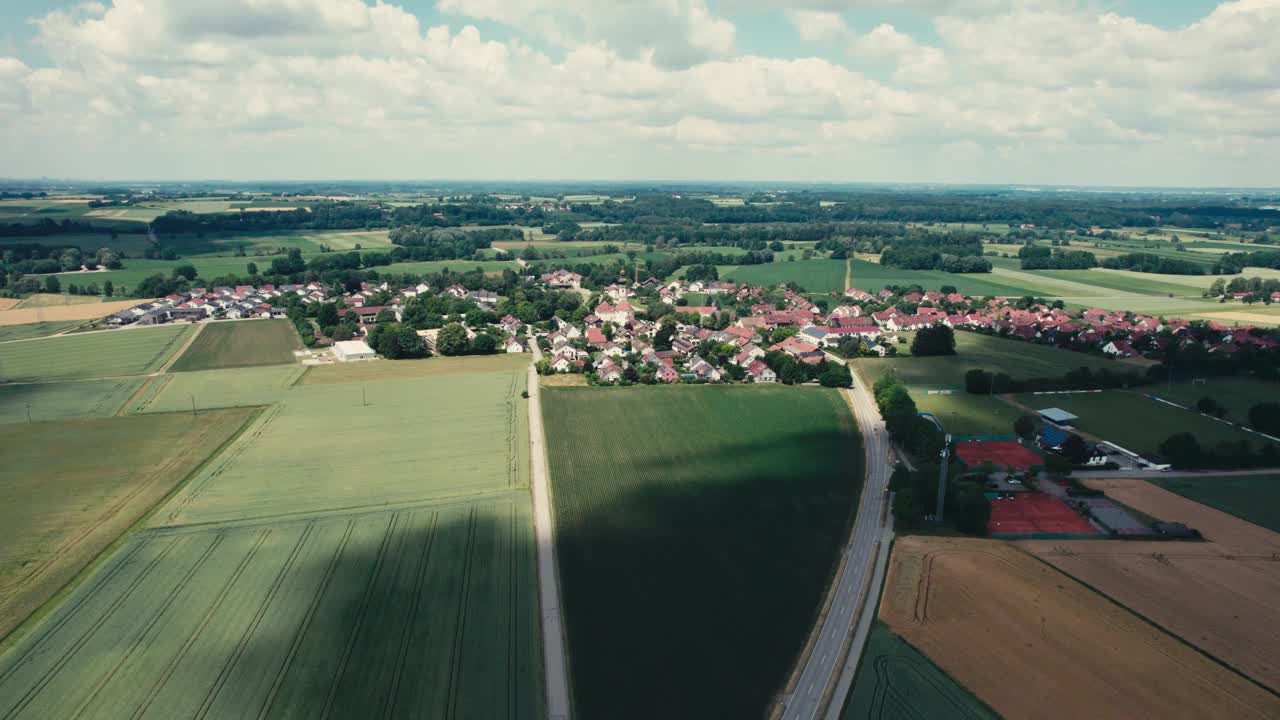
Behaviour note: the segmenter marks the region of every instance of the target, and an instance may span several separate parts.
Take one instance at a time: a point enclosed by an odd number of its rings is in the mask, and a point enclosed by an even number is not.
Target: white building
[[[358,340],[342,341],[334,343],[334,354],[338,361],[345,362],[376,359],[376,354],[373,350],[366,342]]]

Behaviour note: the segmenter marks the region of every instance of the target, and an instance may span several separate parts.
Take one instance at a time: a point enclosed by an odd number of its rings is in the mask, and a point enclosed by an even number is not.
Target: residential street
[[[560,608],[557,564],[555,560],[553,526],[550,491],[546,464],[545,445],[537,374],[532,364],[528,371],[529,417],[531,468],[541,621],[543,641],[547,714],[551,720],[566,720],[569,716],[570,703],[567,678],[567,660]],[[541,358],[541,353],[534,340],[530,338],[535,362]]]
[[[891,534],[881,525],[887,499],[886,490],[891,469],[888,462],[889,443],[883,423],[870,391],[854,372],[854,387],[849,391],[865,447],[867,475],[850,543],[845,549],[846,556],[836,580],[835,595],[793,694],[784,699],[784,718],[788,720],[815,720],[828,716],[828,706],[838,708],[843,702],[843,693],[829,692],[837,686],[847,688],[866,638],[866,632],[854,632],[860,616],[874,612],[877,586],[867,592],[866,587],[875,567],[878,550],[884,545],[886,551]],[[847,673],[849,680],[840,681]]]

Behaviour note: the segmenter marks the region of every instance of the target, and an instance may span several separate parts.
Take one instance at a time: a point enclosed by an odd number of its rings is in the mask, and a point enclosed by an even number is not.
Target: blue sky
[[[0,167],[13,176],[196,178],[549,178],[951,182],[1125,185],[1280,186],[1280,0],[628,0],[256,0],[104,0],[100,3],[11,0],[0,4]]]

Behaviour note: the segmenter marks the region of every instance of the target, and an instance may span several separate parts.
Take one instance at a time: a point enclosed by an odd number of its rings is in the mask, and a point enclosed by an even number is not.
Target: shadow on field
[[[769,448],[747,443],[716,447],[712,473],[690,478],[690,460],[660,455],[629,478],[577,488],[556,482],[557,542],[576,718],[757,718],[763,716],[783,684],[806,638],[848,531],[860,486],[861,448],[842,432],[807,434],[780,434]],[[246,602],[242,611],[257,629],[225,640],[237,649],[201,657],[200,689],[186,682],[184,699],[165,706],[173,717],[197,716],[202,701],[210,717],[331,718],[535,718],[544,715],[541,652],[532,533],[518,516],[511,550],[502,549],[513,526],[504,506],[443,510],[432,520],[403,511],[398,528],[387,530],[392,513],[320,520],[299,544],[298,533],[264,555],[279,567],[297,546],[299,557],[274,589],[270,603]],[[848,474],[831,472],[832,457],[851,458]]]
[[[772,447],[744,444],[716,448],[715,455],[733,467],[722,475],[689,478],[689,460],[670,456],[647,463],[603,501],[589,493],[568,493],[562,478],[555,483],[558,556],[577,717],[586,718],[761,718],[784,683],[807,637],[852,520],[861,482],[831,472],[830,459],[850,450],[848,434],[833,432],[807,435],[778,435]],[[851,474],[860,479],[861,447],[853,442]],[[781,459],[777,447],[788,449]]]

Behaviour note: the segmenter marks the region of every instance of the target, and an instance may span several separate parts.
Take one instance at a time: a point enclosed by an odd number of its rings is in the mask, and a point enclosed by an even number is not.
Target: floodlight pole
[[[31,408],[30,403],[26,403],[26,411],[28,422],[28,424],[32,424],[32,420],[31,416],[30,409]]]
[[[939,475],[935,517],[936,524],[942,524],[944,516],[944,510],[948,469],[949,447],[951,436],[947,434],[944,447],[940,453],[940,457],[941,461]]]

